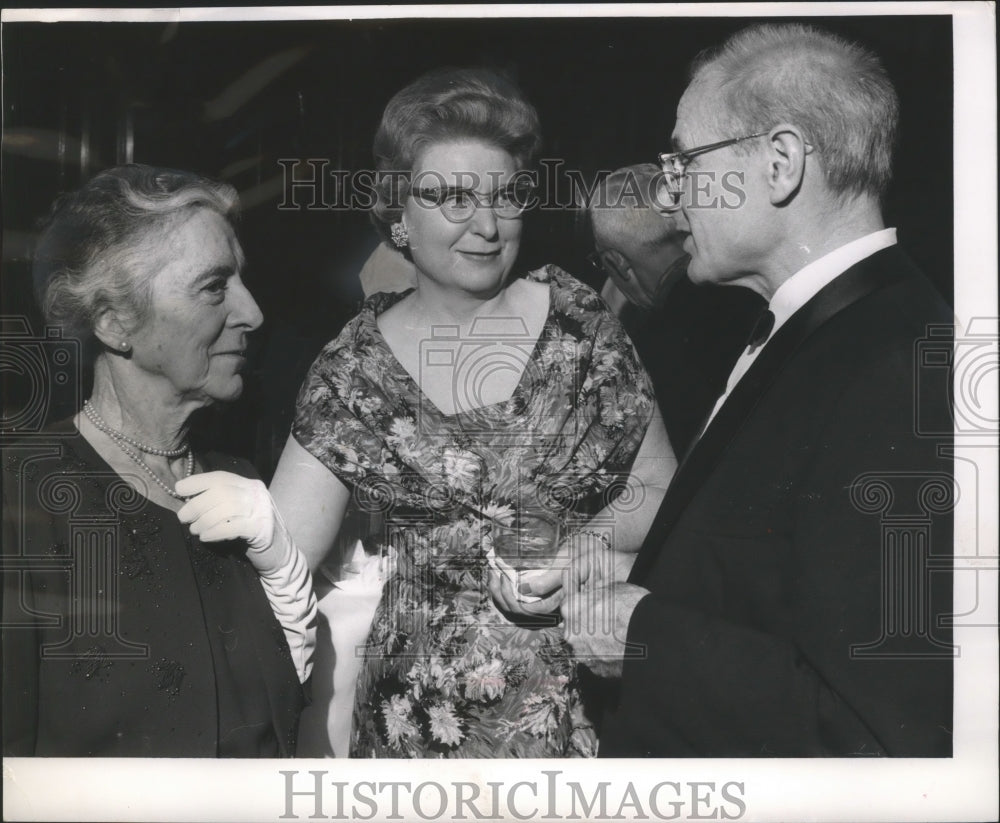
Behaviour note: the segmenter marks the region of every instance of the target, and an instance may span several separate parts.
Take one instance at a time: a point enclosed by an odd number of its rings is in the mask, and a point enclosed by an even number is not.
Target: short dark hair
[[[513,81],[497,70],[485,68],[443,68],[426,73],[392,97],[385,109],[374,140],[374,158],[377,171],[382,173],[376,189],[376,201],[371,214],[374,223],[384,237],[389,238],[389,226],[400,220],[404,198],[408,191],[405,173],[411,172],[416,158],[423,148],[436,142],[460,139],[477,139],[506,151],[525,169],[533,165],[541,145],[541,131],[536,111]]]
[[[718,48],[698,56],[691,70],[692,83],[709,82],[722,93],[718,126],[726,137],[765,131],[784,121],[798,126],[817,153],[830,189],[837,194],[871,194],[881,199],[888,187],[899,118],[899,102],[894,88],[878,57],[863,47],[816,27],[799,24],[759,24],[739,31]],[[758,149],[755,142],[736,145],[733,150],[747,154]]]
[[[166,228],[176,216],[203,208],[213,210],[233,222],[238,211],[238,196],[233,186],[208,180],[194,173],[139,164],[130,164],[102,171],[78,190],[58,197],[44,225],[33,261],[33,279],[36,297],[48,323],[62,327],[65,335],[92,343],[94,325],[101,312],[109,308],[126,313],[138,328],[148,317],[155,271],[149,266],[143,241],[158,229]]]

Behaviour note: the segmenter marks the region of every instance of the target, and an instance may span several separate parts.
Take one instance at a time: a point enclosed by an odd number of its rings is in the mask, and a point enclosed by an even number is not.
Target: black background
[[[356,274],[377,240],[363,210],[277,209],[283,199],[281,158],[329,160],[328,169],[370,169],[371,141],[383,107],[393,93],[425,70],[442,65],[493,65],[510,71],[539,111],[545,136],[543,157],[558,158],[590,179],[597,171],[652,160],[669,146],[676,104],[686,84],[686,66],[696,54],[754,20],[747,18],[535,19],[180,23],[16,23],[3,25],[3,315],[27,315],[37,335],[44,329],[30,295],[30,256],[36,225],[58,192],[76,188],[101,168],[132,161],[188,169],[235,184],[246,202],[239,232],[248,260],[246,279],[265,315],[265,325],[257,335],[244,397],[230,408],[213,412],[200,423],[218,448],[250,457],[268,477],[287,433],[297,386],[315,354],[356,311],[362,295]],[[899,227],[900,241],[951,301],[953,290],[952,30],[949,16],[812,18],[806,19],[870,47],[881,57],[902,98],[902,118],[893,185],[886,202],[887,225]],[[554,262],[587,279],[571,210],[529,213],[520,267]],[[246,84],[255,68],[268,60],[287,60],[287,67],[232,111],[218,113],[227,91]],[[4,371],[4,408],[9,409],[27,389],[21,376]],[[68,399],[53,394],[50,417],[66,415]]]

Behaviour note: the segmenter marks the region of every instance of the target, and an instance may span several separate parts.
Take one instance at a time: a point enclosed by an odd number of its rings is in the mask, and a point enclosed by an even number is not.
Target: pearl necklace
[[[189,452],[189,448],[187,445],[171,450],[148,446],[127,436],[123,433],[111,428],[103,419],[89,400],[84,400],[83,410],[92,423],[102,432],[118,440],[126,443],[141,452],[171,459],[177,458]]]
[[[131,446],[142,452],[173,459],[186,454],[185,471],[185,478],[190,477],[194,470],[194,454],[189,445],[174,450],[160,449],[146,446],[111,428],[99,414],[89,400],[85,400],[83,407],[84,412],[92,424],[100,431],[109,436],[116,445],[134,462],[147,473],[154,482],[166,493],[175,499],[182,500],[186,499],[161,480],[154,471]]]

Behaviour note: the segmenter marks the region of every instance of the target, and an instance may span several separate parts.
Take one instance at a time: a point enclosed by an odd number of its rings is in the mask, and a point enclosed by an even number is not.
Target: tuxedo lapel
[[[894,246],[878,252],[853,266],[826,286],[786,321],[767,343],[747,372],[737,384],[700,439],[691,446],[677,470],[634,564],[629,581],[640,584],[666,538],[691,499],[717,465],[727,447],[767,390],[806,339],[836,314],[880,288],[903,278],[916,270],[898,247]]]

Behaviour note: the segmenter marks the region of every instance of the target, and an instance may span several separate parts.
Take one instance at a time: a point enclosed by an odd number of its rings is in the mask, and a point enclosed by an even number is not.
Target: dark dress
[[[303,695],[287,644],[241,541],[205,544],[190,536],[172,512],[149,501],[125,483],[68,421],[32,440],[3,448],[3,559],[4,581],[3,679],[3,735],[5,756],[82,756],[273,757],[292,756]],[[223,470],[253,477],[253,470],[244,462],[212,453],[198,456],[206,470]]]
[[[486,585],[492,522],[508,522],[519,505],[543,505],[560,516],[568,529],[588,519],[616,497],[638,451],[654,407],[651,387],[626,334],[593,290],[551,265],[526,276],[549,287],[549,312],[538,342],[512,331],[469,336],[469,347],[508,346],[523,373],[510,401],[447,415],[432,405],[389,350],[375,319],[405,294],[376,294],[318,358],[301,389],[293,436],[352,490],[357,507],[384,516],[385,529],[378,541],[397,553],[397,570],[386,584],[367,644],[357,687],[351,756],[430,757],[593,756],[596,738],[580,699],[574,663],[556,616],[546,616],[540,625],[514,625],[496,610]],[[420,342],[422,367],[436,364],[433,340]],[[474,374],[461,389],[473,392]]]

